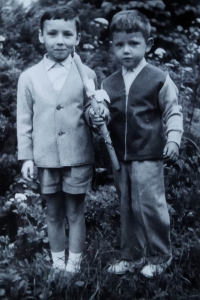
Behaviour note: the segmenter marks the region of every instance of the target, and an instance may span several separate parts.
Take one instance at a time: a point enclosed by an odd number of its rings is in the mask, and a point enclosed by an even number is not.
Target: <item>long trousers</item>
[[[165,194],[163,170],[163,161],[132,161],[128,162],[120,162],[121,169],[118,171],[113,171],[116,186],[120,200],[121,226],[121,258],[125,260],[137,260],[145,256],[149,262],[156,264],[167,261],[171,255],[170,226],[170,221],[166,201]]]

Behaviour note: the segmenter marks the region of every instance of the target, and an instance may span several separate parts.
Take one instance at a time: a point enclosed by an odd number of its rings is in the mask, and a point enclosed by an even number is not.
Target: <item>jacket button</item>
[[[59,136],[61,136],[65,133],[61,131],[61,132],[58,133]]]
[[[58,110],[60,110],[62,108],[60,104],[55,108]]]

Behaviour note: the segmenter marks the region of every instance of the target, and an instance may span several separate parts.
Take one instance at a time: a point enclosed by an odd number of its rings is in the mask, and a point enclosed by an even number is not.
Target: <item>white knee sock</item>
[[[72,260],[73,261],[80,261],[82,256],[82,253],[73,253],[69,251],[69,255],[68,259]]]
[[[62,267],[62,265],[64,269],[65,263],[65,250],[64,250],[60,252],[53,252],[51,251],[52,258],[54,266]]]
[[[74,273],[79,272],[82,259],[82,253],[73,253],[69,251],[69,255],[67,264],[66,269],[66,271]]]

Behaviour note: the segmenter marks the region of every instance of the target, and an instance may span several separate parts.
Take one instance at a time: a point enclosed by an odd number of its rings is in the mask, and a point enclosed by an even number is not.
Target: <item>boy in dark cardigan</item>
[[[120,171],[114,171],[114,177],[121,203],[121,260],[110,266],[108,272],[116,274],[123,274],[128,271],[133,272],[135,268],[140,268],[143,275],[150,278],[157,274],[161,274],[171,262],[170,221],[166,202],[163,175],[163,159],[169,159],[175,161],[178,157],[183,127],[181,108],[178,104],[178,92],[177,88],[167,73],[146,62],[145,55],[152,47],[153,40],[150,36],[151,27],[147,18],[138,11],[131,10],[118,12],[113,18],[111,24],[111,32],[114,52],[122,68],[103,81],[103,88],[108,93],[111,102],[109,106],[111,119],[109,125],[112,141],[120,163]]]

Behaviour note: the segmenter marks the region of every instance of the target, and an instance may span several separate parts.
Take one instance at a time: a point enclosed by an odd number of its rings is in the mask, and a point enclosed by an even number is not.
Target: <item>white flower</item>
[[[194,55],[190,53],[189,53],[185,55],[185,58],[188,59],[193,59],[194,57]]]
[[[165,63],[166,66],[170,67],[174,67],[174,64],[169,63]]]
[[[179,32],[183,31],[183,27],[179,25],[178,24],[177,28]]]
[[[15,246],[13,242],[12,244],[9,244],[8,247],[10,249],[14,249]]]
[[[12,202],[8,200],[8,201],[5,202],[5,206],[8,207],[10,207],[12,204]]]
[[[110,104],[110,99],[106,91],[102,89],[100,90],[95,90],[95,85],[93,80],[91,79],[84,81],[84,85],[86,89],[86,93],[89,98],[94,97],[95,97],[95,98],[97,102],[101,102],[105,100],[109,102]]]
[[[17,202],[21,202],[22,201],[27,200],[27,199],[26,195],[25,195],[21,193],[16,193],[15,196],[15,200],[16,198]]]
[[[95,97],[97,101],[97,102],[101,102],[105,100],[110,103],[110,99],[106,91],[102,89],[100,90],[96,90],[95,93]]]
[[[83,47],[83,49],[92,50],[95,48],[93,45],[89,44],[84,44]]]
[[[11,198],[10,201],[13,202],[16,200],[13,198]]]
[[[105,18],[95,18],[94,21],[103,25],[106,27],[107,27],[109,23],[108,22]]]
[[[165,50],[161,48],[158,48],[153,52],[161,58],[165,55],[163,54],[166,54],[166,51]]]
[[[190,67],[185,67],[184,70],[188,72],[193,73],[193,69]]]

